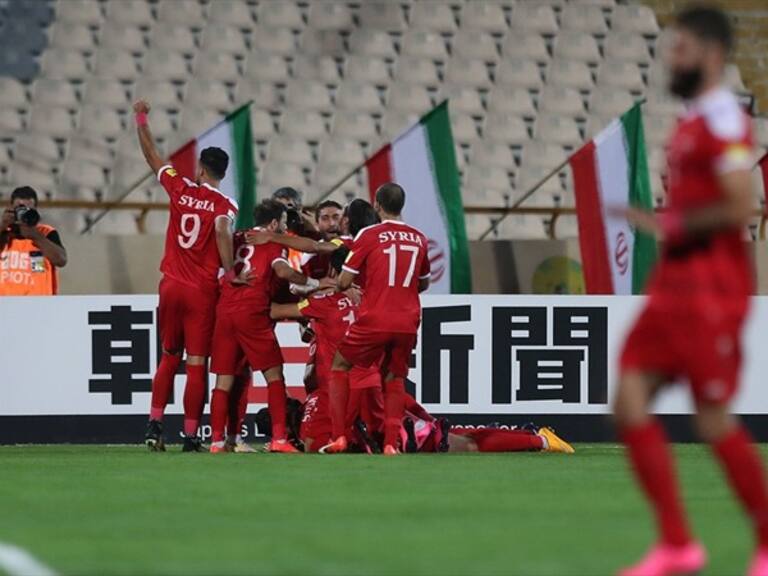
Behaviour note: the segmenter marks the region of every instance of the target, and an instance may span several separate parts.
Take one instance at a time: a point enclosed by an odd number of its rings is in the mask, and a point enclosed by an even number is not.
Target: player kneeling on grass
[[[283,359],[280,347],[274,332],[274,324],[269,315],[273,284],[279,280],[290,282],[300,285],[312,284],[316,287],[331,287],[333,282],[312,280],[294,270],[288,263],[284,247],[274,243],[268,243],[258,248],[245,243],[242,235],[235,238],[235,258],[233,270],[223,277],[221,294],[217,308],[211,369],[217,376],[211,402],[212,453],[227,451],[224,434],[229,408],[229,394],[243,357],[254,371],[261,371],[267,383],[269,407],[273,417],[271,452],[297,452],[286,440],[285,419],[287,397],[283,375]],[[286,219],[285,206],[268,199],[256,207],[254,214],[256,227],[280,233],[285,230]]]

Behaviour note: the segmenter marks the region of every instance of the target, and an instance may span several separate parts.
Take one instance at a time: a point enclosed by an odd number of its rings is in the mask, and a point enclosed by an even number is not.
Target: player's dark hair
[[[333,200],[325,200],[318,205],[315,210],[315,218],[318,222],[320,213],[323,209],[331,207],[339,210],[343,210],[342,205],[337,202]]]
[[[281,203],[275,200],[268,199],[261,202],[254,210],[254,222],[256,226],[264,226],[269,224],[274,220],[280,221],[284,212],[286,211],[286,207]]]
[[[229,155],[223,150],[216,147],[208,147],[201,151],[199,160],[200,164],[213,179],[221,181],[224,178],[229,164]]]
[[[272,199],[282,199],[292,203],[294,207],[299,209],[303,206],[302,193],[294,188],[287,186],[277,189],[272,195]]]
[[[355,199],[345,208],[345,215],[349,221],[349,234],[355,237],[361,229],[379,223],[380,219],[373,208],[370,203],[362,199]]]
[[[732,49],[734,44],[734,37],[731,22],[725,12],[715,6],[703,4],[690,6],[678,13],[675,20],[676,27],[689,31],[702,40],[719,43],[728,54]]]
[[[28,186],[21,186],[23,187],[18,187],[13,190],[10,197],[12,203],[16,199],[28,200],[32,200],[36,206],[38,203],[38,194],[32,187]]]
[[[376,192],[376,201],[385,212],[394,216],[399,216],[401,213],[405,204],[405,191],[400,185],[390,182],[380,186]]]

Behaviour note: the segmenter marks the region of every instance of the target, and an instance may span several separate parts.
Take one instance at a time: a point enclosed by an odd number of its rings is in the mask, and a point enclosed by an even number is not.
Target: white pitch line
[[[38,560],[27,551],[19,547],[2,542],[0,542],[0,569],[8,574],[8,576],[57,576],[57,573],[52,569]]]

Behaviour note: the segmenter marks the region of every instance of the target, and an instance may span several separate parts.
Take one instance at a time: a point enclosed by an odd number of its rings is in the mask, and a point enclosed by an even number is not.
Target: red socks
[[[675,467],[663,429],[657,421],[653,419],[647,423],[622,430],[622,437],[627,449],[627,454],[632,464],[635,476],[642,487],[655,512],[659,532],[664,543],[673,546],[682,546],[689,543],[691,539],[683,506],[679,495]]]
[[[212,442],[223,442],[225,438],[225,428],[227,421],[229,397],[229,392],[221,389],[215,388],[212,393],[210,410],[211,414]]]
[[[405,403],[406,405],[404,381],[402,378],[396,378],[384,383],[384,408],[385,412],[384,433],[384,446],[390,446],[397,447],[398,443],[400,429],[405,412]]]
[[[740,426],[711,446],[718,459],[732,488],[739,498],[744,508],[752,520],[756,533],[756,539],[760,547],[768,549],[768,497],[763,466],[758,452],[752,443],[751,437],[744,427]]]
[[[331,380],[329,393],[331,418],[332,422],[332,436],[334,440],[346,434],[346,427],[345,427],[349,394],[349,372],[340,370],[333,370]]]
[[[206,365],[193,365],[187,364],[186,368],[187,380],[184,393],[184,432],[186,436],[196,436],[199,423],[201,417],[204,409],[205,399],[205,394],[207,389],[206,374]]]
[[[247,410],[248,402],[248,390],[250,386],[250,381],[245,379],[243,376],[237,376],[229,397],[227,432],[229,436],[235,436],[242,433],[242,428]]]
[[[162,420],[173,387],[175,375],[181,362],[181,356],[166,354],[162,354],[160,362],[152,382],[152,391],[150,417],[151,420]]]
[[[286,387],[283,379],[268,382],[268,409],[270,414],[272,425],[272,441],[287,440],[287,435],[286,431],[287,403]]]
[[[521,430],[485,429],[480,429],[467,435],[476,442],[479,452],[508,452],[537,451],[542,450],[544,446],[542,438],[535,434],[527,431]]]

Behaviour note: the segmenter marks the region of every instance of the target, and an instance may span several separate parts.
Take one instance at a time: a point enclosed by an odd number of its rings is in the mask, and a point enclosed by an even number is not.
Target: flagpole
[[[81,232],[81,235],[87,234],[101,219],[117,205],[121,203],[138,188],[149,178],[154,175],[149,169],[145,174],[136,180],[128,187],[126,191],[115,200],[105,204],[104,209],[92,220],[87,224]],[[222,120],[215,125],[207,129],[193,140],[198,139],[206,134],[222,122],[227,120],[236,114],[242,109],[250,106],[254,100],[249,100],[223,116]],[[167,156],[169,158],[189,144],[192,140],[186,142]]]

